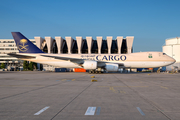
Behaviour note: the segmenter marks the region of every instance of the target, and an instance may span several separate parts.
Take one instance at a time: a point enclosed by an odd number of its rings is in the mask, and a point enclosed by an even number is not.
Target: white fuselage
[[[41,54],[43,53],[36,54],[18,53],[21,54],[30,56],[34,56],[37,58],[31,59],[24,59],[22,60],[32,61],[37,63],[46,64],[62,68],[81,68],[83,67],[78,64],[69,60],[66,60],[56,59],[53,57],[58,57],[76,59],[80,59],[91,61],[104,62],[108,64],[109,63],[115,64],[119,64],[122,66],[129,68],[153,68],[165,66],[169,65],[174,63],[175,61],[174,59],[161,52],[138,52],[140,53],[122,54],[45,54],[47,53]],[[51,57],[45,57],[40,55],[44,55],[53,56]]]

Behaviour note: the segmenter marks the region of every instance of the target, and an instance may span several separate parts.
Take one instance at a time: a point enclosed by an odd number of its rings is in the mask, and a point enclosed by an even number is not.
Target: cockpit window
[[[152,54],[149,54],[148,58],[152,58]]]
[[[163,55],[166,55],[166,53],[163,53]]]

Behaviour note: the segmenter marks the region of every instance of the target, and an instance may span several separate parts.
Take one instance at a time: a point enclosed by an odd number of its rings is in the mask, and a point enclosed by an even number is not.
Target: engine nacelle
[[[97,61],[84,61],[83,67],[85,67],[83,68],[88,70],[89,69],[96,69],[97,67]]]
[[[119,65],[117,64],[106,64],[106,67],[105,67],[107,71],[112,71],[113,72],[118,71]]]

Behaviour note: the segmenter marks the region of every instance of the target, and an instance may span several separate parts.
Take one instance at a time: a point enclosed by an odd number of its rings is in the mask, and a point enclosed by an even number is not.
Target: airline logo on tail
[[[27,45],[28,41],[25,39],[21,39],[18,45],[18,50],[19,50],[23,52],[27,51],[29,49],[29,45]]]
[[[17,47],[19,51],[19,53],[45,53],[42,51],[28,39],[23,35],[19,32],[12,32],[12,35],[16,43]]]

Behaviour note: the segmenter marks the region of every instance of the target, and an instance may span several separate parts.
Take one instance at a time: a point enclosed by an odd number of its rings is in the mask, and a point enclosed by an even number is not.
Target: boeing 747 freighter
[[[13,54],[15,53],[9,53],[8,55],[16,57],[20,59],[35,62],[37,63],[50,65],[61,68],[83,68],[90,71],[88,72],[91,73],[100,73],[103,71],[118,71],[118,69],[123,68],[155,68],[170,65],[174,63],[175,59],[172,58],[164,53],[160,52],[142,52],[126,54],[51,54],[45,53],[42,51],[35,45],[23,35],[19,32],[12,32],[12,35],[16,43],[19,53]]]

